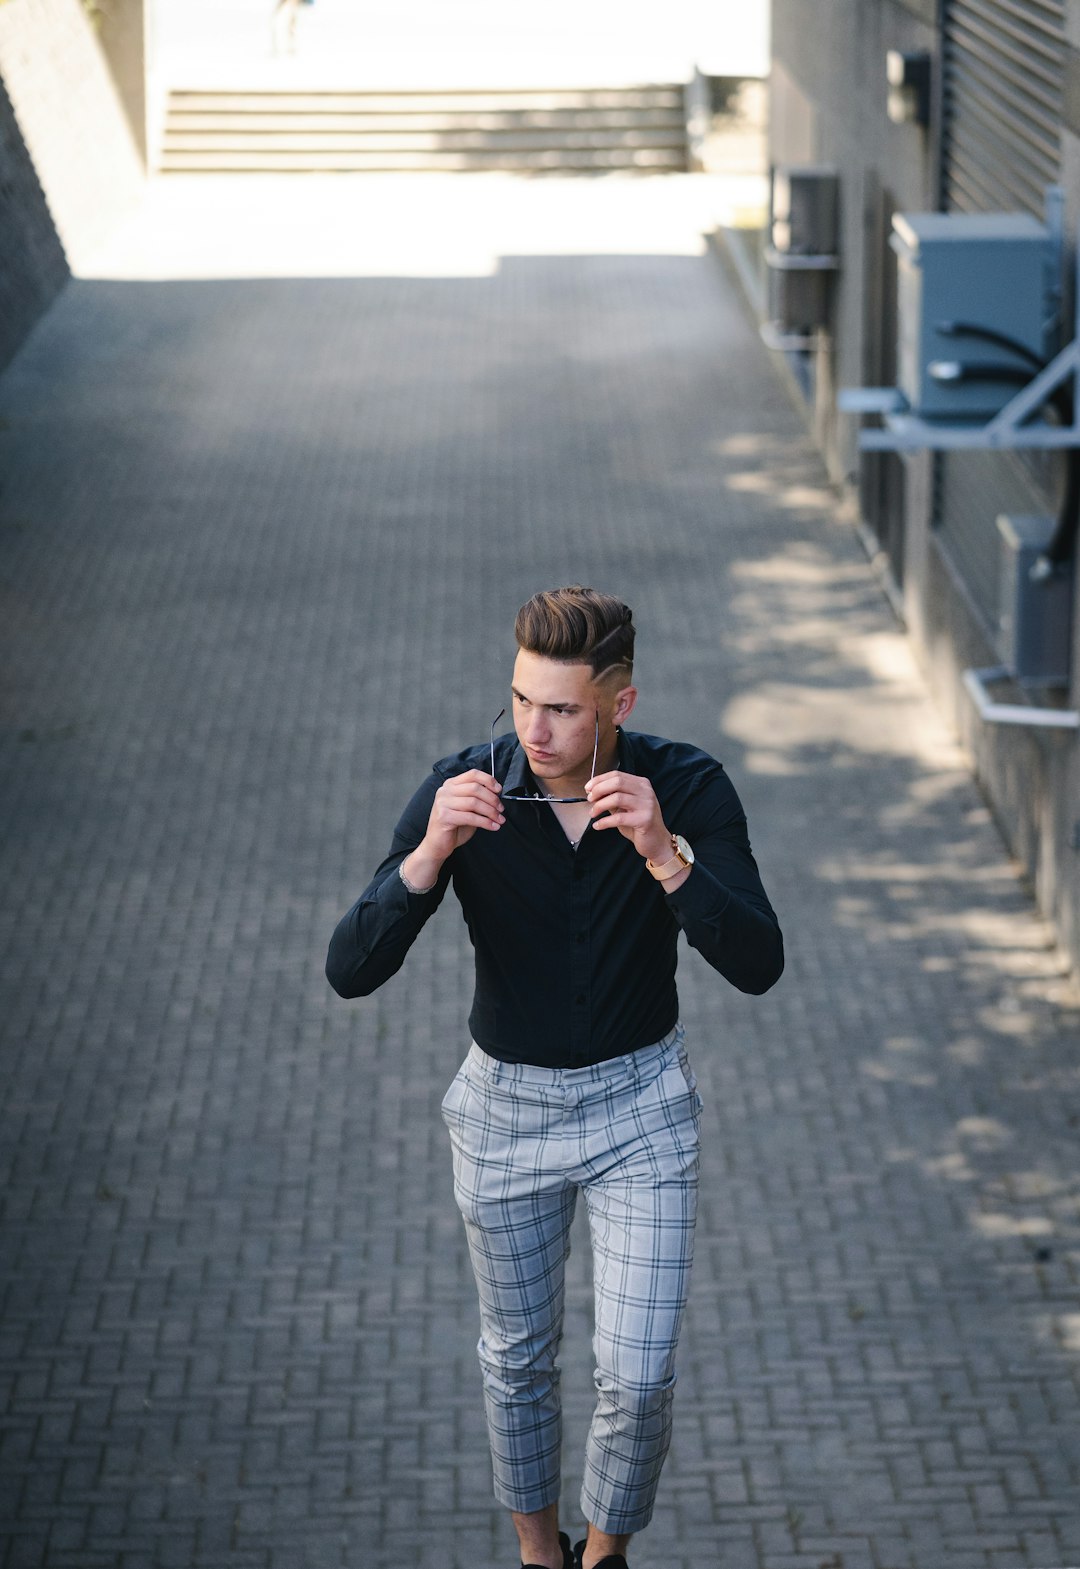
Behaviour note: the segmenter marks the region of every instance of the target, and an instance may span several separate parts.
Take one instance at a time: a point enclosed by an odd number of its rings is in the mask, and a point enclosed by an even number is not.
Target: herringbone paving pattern
[[[637,1542],[633,1569],[998,1569],[1080,1563],[1079,1022],[1056,952],[1017,882],[963,763],[934,719],[895,626],[759,344],[713,256],[509,256],[490,277],[71,285],[0,383],[3,676],[3,1113],[0,1530],[5,1568],[368,1569],[512,1566],[509,1525],[491,1501],[473,1346],[477,1320],[436,1106],[462,1052],[470,983],[466,931],[447,904],[396,981],[366,1003],[341,1004],[321,978],[328,933],[383,851],[398,805],[433,757],[483,734],[506,693],[512,611],[535,587],[578,578],[613,588],[637,608],[642,727],[693,739],[725,759],[748,806],[754,843],[788,936],[788,973],[765,999],[737,996],[690,953],[682,966],[684,1014],[707,1106],[703,1222],[677,1401],[676,1439],[653,1528]],[[567,1526],[577,1527],[577,1463],[589,1401],[587,1239],[578,1238],[567,1339]]]

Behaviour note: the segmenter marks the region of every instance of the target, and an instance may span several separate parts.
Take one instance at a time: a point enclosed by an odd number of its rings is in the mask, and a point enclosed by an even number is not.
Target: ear
[[[620,725],[630,714],[635,706],[638,694],[637,689],[632,685],[619,690],[615,697],[613,712],[613,722]]]

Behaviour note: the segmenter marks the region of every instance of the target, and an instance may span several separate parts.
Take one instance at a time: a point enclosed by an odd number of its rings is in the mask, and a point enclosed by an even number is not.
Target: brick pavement
[[[3,693],[3,1117],[0,1522],[4,1566],[235,1569],[512,1565],[512,1534],[490,1497],[473,1345],[477,1324],[436,1105],[461,1053],[469,988],[465,931],[448,905],[383,993],[346,1006],[321,978],[328,933],[383,849],[397,806],[431,758],[483,733],[504,696],[513,608],[538,585],[580,577],[624,593],[640,619],[641,727],[686,736],[724,758],[748,806],[755,847],[788,935],[788,974],[763,1000],[734,995],[691,953],[682,966],[684,1010],[706,1104],[703,1226],[677,1400],[676,1439],[656,1519],[633,1563],[747,1569],[988,1569],[1080,1563],[1077,1231],[1078,1011],[1056,952],[1018,884],[960,758],[938,726],[856,541],[838,522],[816,458],[713,256],[509,256],[491,277],[72,284],[0,382]],[[587,1243],[577,1238],[567,1339],[567,1508],[573,1528],[589,1385]]]

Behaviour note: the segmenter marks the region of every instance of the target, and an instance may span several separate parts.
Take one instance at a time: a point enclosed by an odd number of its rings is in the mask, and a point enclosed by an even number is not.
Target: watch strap
[[[646,865],[649,872],[659,881],[667,880],[689,865],[681,855],[676,855],[667,862],[657,865],[647,860]]]
[[[679,848],[676,836],[672,834],[671,838],[674,855],[663,863],[656,863],[651,860],[646,859],[646,867],[653,877],[660,881],[666,880],[674,876],[681,870],[688,867],[692,864]]]

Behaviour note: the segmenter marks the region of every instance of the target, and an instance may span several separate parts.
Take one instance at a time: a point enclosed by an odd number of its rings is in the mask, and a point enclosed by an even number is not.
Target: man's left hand
[[[595,777],[586,784],[585,789],[592,808],[591,813],[592,825],[595,830],[616,829],[631,841],[640,855],[655,862],[666,862],[671,856],[671,835],[664,822],[659,804],[650,781],[644,777],[616,770]]]

